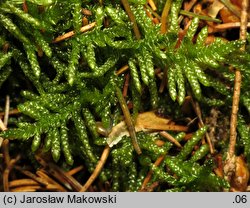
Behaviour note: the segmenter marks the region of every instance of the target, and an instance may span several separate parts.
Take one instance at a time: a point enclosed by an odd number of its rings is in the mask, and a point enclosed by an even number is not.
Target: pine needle
[[[59,36],[52,41],[52,43],[56,43],[62,41],[75,35],[75,31],[71,31],[67,33],[66,33],[63,35]],[[97,22],[92,22],[94,23],[91,23],[80,28],[80,32],[84,33],[85,32],[86,32],[95,27],[96,23]]]
[[[100,159],[95,169],[87,181],[80,190],[80,192],[84,192],[88,190],[88,189],[94,181],[97,178],[101,171],[107,159],[110,152],[110,148],[109,145],[106,145],[104,149]]]
[[[169,13],[172,2],[172,0],[167,0],[164,7],[161,17],[161,32],[162,34],[166,33],[167,29],[167,17]]]

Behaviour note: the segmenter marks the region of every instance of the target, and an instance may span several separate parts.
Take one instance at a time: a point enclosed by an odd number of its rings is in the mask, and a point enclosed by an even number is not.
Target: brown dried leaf
[[[225,7],[224,8],[220,10],[220,14],[222,22],[224,23],[239,22],[240,22],[240,19],[235,15],[228,9]]]
[[[243,157],[244,156],[239,156],[237,157],[236,158],[236,167],[234,176],[232,177],[231,184],[231,191],[238,191],[242,192],[246,191],[249,179],[249,171],[246,163]]]
[[[171,120],[169,119],[163,118],[156,115],[153,111],[148,111],[150,112],[146,112],[139,114],[136,120],[136,125],[135,123],[136,128],[140,129],[144,129],[161,130],[165,130],[163,129],[167,127],[165,126],[171,122]]]
[[[213,18],[217,18],[216,17],[221,9],[224,8],[224,4],[222,4],[219,0],[215,0],[212,5],[209,6],[207,14],[211,17]]]
[[[186,126],[176,125],[169,119],[163,118],[156,115],[154,111],[148,111],[150,112],[145,112],[138,115],[135,124],[135,130],[136,132],[143,131],[161,131],[165,130],[180,131],[187,131],[188,128]],[[126,123],[123,121],[113,127],[109,135],[108,134],[107,142],[110,147],[111,147],[116,144],[121,140],[123,136],[129,136],[129,133],[127,129]]]

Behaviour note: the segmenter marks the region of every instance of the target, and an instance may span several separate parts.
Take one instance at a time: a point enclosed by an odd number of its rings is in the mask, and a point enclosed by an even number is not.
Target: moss
[[[110,129],[123,120],[116,89],[123,90],[124,75],[116,75],[117,70],[126,64],[130,68],[123,73],[130,74],[129,86],[125,98],[131,105],[134,121],[138,113],[148,110],[155,110],[163,106],[172,117],[185,117],[182,109],[188,93],[205,108],[212,106],[221,106],[229,110],[227,103],[231,101],[233,73],[227,67],[231,66],[239,68],[243,76],[240,108],[249,115],[249,85],[250,76],[249,69],[250,57],[248,52],[242,52],[240,49],[246,42],[239,40],[225,42],[219,37],[212,43],[206,46],[205,41],[208,35],[207,27],[199,28],[200,19],[194,17],[183,39],[179,38],[180,25],[178,21],[182,0],[173,1],[168,19],[169,29],[165,34],[161,34],[159,24],[154,24],[145,12],[143,5],[146,1],[130,1],[130,7],[141,34],[141,39],[136,38],[128,16],[121,5],[120,1],[105,1],[101,4],[90,1],[75,0],[74,4],[67,2],[29,0],[28,5],[28,13],[22,10],[22,1],[1,1],[0,10],[0,46],[9,43],[8,51],[0,51],[0,89],[4,89],[9,85],[21,85],[24,76],[29,86],[21,87],[23,99],[17,106],[24,117],[6,131],[0,133],[1,137],[27,142],[32,141],[30,151],[35,153],[40,150],[50,153],[55,162],[64,161],[72,167],[76,158],[82,158],[89,173],[93,171],[100,157],[100,147],[106,145],[105,138],[98,134],[96,123],[101,121],[104,128]],[[135,133],[143,155],[137,156],[129,137],[125,136],[111,150],[111,158],[101,173],[100,178],[112,182],[112,191],[138,191],[149,170],[153,171],[152,183],[159,180],[162,185],[158,190],[205,191],[203,190],[217,191],[228,187],[228,183],[214,175],[207,146],[199,144],[207,130],[207,126],[198,129],[195,125],[195,132],[189,142],[181,141],[184,147],[180,150],[167,140],[160,148],[155,141],[164,139],[158,134],[144,131]],[[246,117],[243,112],[240,117],[238,126],[240,145],[249,163],[249,130]],[[87,32],[81,33],[83,15],[81,11],[82,6],[88,8],[93,14],[87,17],[90,22],[96,22],[96,26]],[[72,30],[75,35],[58,43],[52,42],[55,38]],[[164,162],[160,167],[153,164],[160,156],[164,156]],[[21,71],[22,75],[17,77],[15,83],[11,83],[11,75]],[[179,134],[171,133],[179,142],[184,138],[184,133]],[[161,95],[158,91],[161,80],[166,89]],[[160,7],[164,7],[162,1],[157,1]]]

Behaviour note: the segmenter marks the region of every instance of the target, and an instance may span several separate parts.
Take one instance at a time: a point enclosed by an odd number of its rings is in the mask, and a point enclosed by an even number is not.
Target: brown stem
[[[84,167],[81,165],[77,167],[72,169],[71,170],[67,172],[67,174],[72,176],[73,175],[77,173],[82,170],[83,170]]]
[[[144,180],[142,186],[140,190],[142,191],[145,190],[146,187],[149,181],[150,181],[153,174],[153,172],[154,171],[150,170]],[[157,159],[154,164],[155,167],[159,166],[161,164],[165,157],[165,153],[164,155],[162,155],[158,158]]]
[[[233,4],[232,4],[230,0],[220,0],[231,12],[237,16],[237,17],[242,18],[242,12],[241,10],[241,14],[238,10],[237,7]],[[250,14],[246,13],[247,17],[250,18]],[[244,8],[243,5],[244,3],[242,2],[242,11],[243,9]]]
[[[182,148],[181,144],[172,136],[168,133],[165,131],[161,131],[163,132],[158,133],[169,141],[177,146],[177,147]]]
[[[128,2],[128,0],[121,0],[122,3],[124,8],[127,13],[132,24],[135,36],[137,40],[141,39],[141,35],[139,29],[134,15],[132,11],[131,10],[130,6]]]
[[[129,72],[127,75],[126,73],[125,80],[123,90],[123,97],[126,97],[127,95],[129,84],[130,76]]]
[[[28,13],[28,6],[26,0],[24,0],[22,6],[24,12],[27,13]]]
[[[16,163],[21,157],[20,155],[16,155],[18,156],[14,159],[10,160],[10,161],[5,169],[3,173],[3,184],[4,192],[9,192],[9,176],[10,172],[13,168]]]
[[[229,153],[229,157],[231,157],[234,155],[235,151],[236,138],[237,132],[236,134],[237,120],[237,115],[239,106],[240,96],[241,81],[242,79],[240,70],[236,69],[235,73],[234,92],[233,97],[232,110],[230,124],[230,141],[228,153]],[[240,38],[241,40],[245,40],[246,39],[247,23],[247,12],[249,0],[243,0],[242,2],[241,21],[240,34]],[[242,49],[243,51],[245,50],[245,46],[244,45]]]
[[[192,0],[186,4],[185,7],[185,11],[190,11],[197,1],[198,0]],[[183,15],[181,15],[178,20],[179,24],[183,19]]]
[[[237,117],[239,106],[240,97],[241,83],[242,78],[241,73],[239,69],[236,69],[235,72],[234,89],[233,96],[232,109],[230,123],[230,138],[226,161],[224,166],[225,178],[229,181],[231,181],[231,179],[235,172],[236,168],[236,163],[235,150],[237,131],[236,133],[237,123]],[[246,38],[247,18],[248,0],[242,0],[241,22],[240,33],[240,38],[241,40],[245,40]],[[240,49],[245,50],[245,46]]]
[[[19,171],[23,174],[27,176],[40,184],[44,186],[47,186],[48,184],[49,183],[45,180],[39,177],[31,172],[27,170],[25,170],[21,167],[19,166],[15,166],[14,168]]]
[[[125,120],[126,125],[130,135],[132,142],[134,148],[138,155],[142,153],[138,143],[137,141],[135,129],[130,113],[128,107],[120,89],[117,86],[116,91],[117,97],[121,107]]]
[[[28,185],[30,186],[26,186],[13,188],[9,191],[13,192],[35,192],[42,187],[38,185]]]
[[[97,178],[101,171],[109,155],[110,151],[111,148],[107,145],[106,145],[99,161],[98,162],[98,163],[95,169],[87,181],[80,190],[80,192],[84,192],[88,190],[88,189],[94,181]]]
[[[166,83],[167,79],[167,70],[168,70],[166,66],[163,71],[163,75],[159,89],[159,92],[162,93],[163,93]]]
[[[200,107],[198,102],[193,100],[191,96],[191,102],[195,112],[199,120],[199,126],[200,128],[204,126],[204,122],[203,121]],[[214,154],[215,150],[214,151],[214,147],[211,141],[211,139],[208,133],[205,134],[206,138],[206,139],[210,149],[210,153],[213,154]]]
[[[144,187],[146,188],[142,190],[142,189],[138,191],[141,192],[153,192],[155,188],[157,188],[160,184],[160,182],[156,181],[157,182],[153,182],[150,186],[146,187]]]
[[[20,113],[18,109],[14,109],[9,111],[9,115],[15,115]],[[5,114],[5,112],[0,112],[0,116],[4,116]]]
[[[162,34],[166,33],[167,29],[167,17],[169,13],[172,2],[172,0],[167,0],[164,7],[161,17],[161,30],[160,30]]]
[[[5,127],[4,123],[0,117],[0,129],[3,131],[7,130],[6,125]],[[0,137],[0,148],[1,148],[3,141],[4,141],[2,137]]]
[[[229,23],[219,24],[215,26],[214,25],[214,30],[210,31],[213,32],[217,32],[223,30],[229,29],[238,28],[242,25],[241,24],[240,22],[231,22]],[[247,27],[250,27],[250,22],[248,22],[247,25]]]
[[[117,76],[123,73],[129,69],[129,66],[127,65],[122,66],[119,70],[117,70],[116,74]]]
[[[1,118],[0,121],[0,129],[3,131],[7,130],[7,128]]]
[[[10,162],[9,147],[9,140],[8,139],[4,139],[2,144],[2,148],[4,160],[6,166],[8,166]]]
[[[158,13],[153,10],[152,9],[150,6],[146,5],[146,9],[154,16],[159,20],[157,21],[161,21],[161,17]]]
[[[7,94],[6,98],[5,111],[4,118],[4,122],[3,122],[5,126],[6,127],[7,127],[9,115],[10,103],[10,98]]]
[[[149,0],[147,1],[150,6],[154,12],[155,11],[157,10],[157,9],[155,4],[153,0]]]
[[[47,162],[38,155],[35,155],[36,160],[44,167],[47,172],[51,174],[54,178],[57,178],[66,188],[70,187],[74,190],[72,191],[78,191],[81,189],[81,185],[76,179],[69,175],[59,167],[55,164],[51,162]]]
[[[48,188],[49,186],[53,186],[55,190],[56,189],[58,191],[62,192],[66,192],[67,190],[53,179],[46,174],[48,173],[44,170],[39,170],[35,172],[37,173],[36,174],[41,178],[44,180],[46,180],[49,184],[45,187]]]
[[[32,179],[19,179],[11,181],[9,183],[9,188],[11,188],[23,186],[28,186],[39,185],[39,183]]]
[[[52,43],[56,43],[71,37],[75,35],[75,31],[71,31],[67,33],[66,33],[63,35],[59,36],[52,41]],[[95,27],[96,23],[97,22],[92,22],[94,23],[91,23],[80,28],[80,32],[83,32],[81,33],[88,31],[93,28]]]

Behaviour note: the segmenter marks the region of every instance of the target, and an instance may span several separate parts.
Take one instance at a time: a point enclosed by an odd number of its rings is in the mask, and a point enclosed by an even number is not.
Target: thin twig
[[[73,177],[69,175],[56,165],[52,163],[48,163],[48,172],[56,178],[60,178],[60,182],[61,180],[63,184],[68,188],[70,188],[66,185],[69,184],[73,191],[79,191],[81,187],[81,184],[75,179]]]
[[[24,12],[27,13],[28,13],[28,6],[26,0],[24,0],[22,6]]]
[[[4,140],[1,136],[0,138],[0,149]]]
[[[137,40],[141,39],[141,36],[138,25],[137,24],[135,17],[132,11],[131,10],[128,0],[121,0],[122,3],[124,8],[127,13],[130,20],[132,24],[135,36]]]
[[[97,178],[101,171],[109,155],[111,148],[110,149],[109,145],[106,145],[101,156],[100,160],[99,160],[97,165],[95,169],[87,181],[80,190],[80,192],[84,192],[88,190],[88,189],[94,181]]]
[[[48,182],[48,185],[45,187],[48,188],[48,186],[53,185],[55,189],[61,192],[65,192],[68,190],[66,189],[50,177],[49,177],[45,171],[46,170],[39,170],[37,171],[36,172],[36,173],[39,177]]]
[[[229,10],[239,18],[241,18],[241,14],[240,11],[238,11],[237,7],[233,4],[232,4],[230,0],[220,0]]]
[[[4,123],[1,119],[0,117],[0,129],[3,131],[7,130],[7,129]],[[1,136],[0,138],[0,149],[2,145],[2,144],[4,140]]]
[[[11,189],[11,192],[35,192],[41,187],[38,185],[29,185],[31,186],[18,187]]]
[[[164,124],[166,125],[162,124],[164,125],[159,124],[158,126],[157,124],[154,126],[149,126],[145,127],[147,126],[143,127],[146,129],[153,130],[164,131],[162,130],[169,131],[183,132],[187,132],[188,131],[188,127],[186,126],[171,124]]]
[[[226,162],[224,167],[225,177],[228,181],[231,181],[232,175],[234,174],[236,166],[235,165],[236,160],[235,159],[235,150],[237,131],[236,133],[237,123],[237,117],[239,106],[240,97],[241,83],[242,78],[241,73],[239,69],[235,70],[234,91],[233,96],[232,109],[230,123],[230,136],[229,147],[228,149]],[[240,39],[242,40],[246,40],[247,20],[247,18],[248,0],[242,0],[241,22],[240,33]],[[241,50],[245,51],[245,47],[244,45],[241,49]]]
[[[163,71],[163,75],[159,89],[159,93],[163,93],[167,80],[167,72],[168,70],[166,66]]]
[[[71,170],[67,172],[67,174],[72,176],[73,175],[77,173],[82,170],[83,170],[84,166],[81,165],[77,167],[72,169]]]
[[[151,12],[144,6],[144,11],[145,11],[147,16],[153,21],[153,17],[154,18]],[[150,7],[149,6],[149,8],[150,8]],[[151,11],[152,11],[152,10],[151,9]]]
[[[157,8],[153,0],[147,0],[148,3],[154,12],[155,10],[156,12]]]
[[[161,21],[161,17],[157,12],[153,11],[151,7],[147,5],[146,4],[146,9],[150,11],[149,12],[153,14],[159,21]]]
[[[230,139],[229,150],[228,152],[230,157],[232,157],[234,155],[235,151],[236,137],[237,133],[236,134],[237,120],[237,116],[239,105],[240,96],[241,80],[242,79],[240,70],[238,69],[236,69],[235,74],[234,91],[233,98],[232,109],[230,125]],[[240,39],[242,40],[246,40],[247,22],[247,16],[248,0],[243,0],[242,3],[241,21],[240,34]],[[242,46],[244,47],[240,50],[245,50],[245,46]]]
[[[8,139],[4,139],[2,145],[2,149],[4,160],[6,166],[8,166],[10,162],[9,147],[9,140]]]
[[[9,192],[9,176],[10,172],[13,168],[16,163],[21,157],[20,153],[15,159],[11,159],[9,163],[8,162],[8,166],[5,169],[3,173],[3,184],[4,192]]]
[[[240,35],[240,39],[242,40],[246,40],[247,36],[247,28],[248,22],[247,22],[249,17],[248,16],[249,0],[243,0],[242,3],[241,20]],[[243,51],[245,51],[246,44],[245,46],[245,43],[241,49]]]
[[[119,70],[117,70],[116,74],[117,76],[123,73],[129,69],[129,66],[127,65],[122,66]]]
[[[164,7],[161,17],[161,28],[160,30],[162,34],[166,33],[167,29],[167,17],[169,13],[172,2],[172,0],[167,0]]]
[[[155,188],[156,188],[161,184],[157,181],[155,182],[153,182],[150,186],[146,187],[142,190],[142,189],[138,191],[141,192],[153,192]]]
[[[138,143],[137,141],[135,129],[130,113],[128,107],[120,89],[117,86],[116,91],[117,97],[124,115],[126,125],[130,135],[132,142],[134,148],[138,155],[142,153]]]
[[[15,166],[14,168],[19,171],[23,174],[27,176],[40,184],[44,186],[47,186],[48,184],[49,183],[45,180],[39,177],[31,172],[27,170],[25,170],[21,167],[19,166]]]
[[[193,100],[191,96],[191,102],[194,110],[199,120],[199,126],[200,128],[204,126],[204,122],[203,121],[200,107],[198,102]],[[211,141],[211,139],[208,133],[206,132],[205,134],[208,145],[209,145],[211,155],[212,154],[214,154],[215,150],[214,151],[214,147]]]
[[[231,22],[229,23],[219,24],[215,26],[214,27],[215,31],[211,31],[213,32],[217,32],[221,30],[223,30],[223,31],[227,29],[239,28],[241,25],[241,23],[239,22]],[[248,22],[247,25],[247,27],[250,27],[250,22]]]
[[[70,187],[75,191],[79,191],[81,188],[82,187],[80,183],[79,185],[79,182],[56,165],[50,162],[47,162],[38,155],[35,155],[36,160],[42,165],[45,169],[49,173],[54,177],[61,181],[64,186],[70,189]]]
[[[6,99],[5,108],[4,121],[5,122],[3,122],[6,128],[7,128],[9,115],[10,103],[10,98],[7,94]]]
[[[197,1],[198,0],[191,0],[187,5],[186,3],[185,11],[190,11]],[[178,20],[179,24],[183,19],[183,16],[181,15]]]
[[[17,109],[14,109],[9,111],[9,115],[15,115],[20,113],[21,112]],[[0,112],[0,116],[4,116],[5,114],[5,112]]]
[[[23,186],[29,186],[38,185],[40,184],[36,181],[32,179],[28,179],[28,178],[26,179],[20,179],[14,180],[9,182],[9,188],[11,188]]]
[[[1,118],[0,119],[0,129],[3,131],[7,130],[7,128]]]
[[[169,141],[177,146],[177,147],[182,148],[181,144],[171,135],[165,131],[161,131],[159,134],[165,138]]]
[[[153,170],[150,170],[144,180],[142,186],[140,190],[142,191],[145,190],[146,187],[149,181],[150,181],[153,174]],[[159,157],[157,159],[154,164],[155,167],[159,166],[161,164],[165,157],[165,153],[164,155],[162,155]]]
[[[143,191],[148,188],[146,188],[148,182],[150,181],[153,174],[153,170],[150,170],[144,180],[141,188],[140,191]],[[181,147],[182,147],[177,140],[176,140],[170,135],[166,132],[160,132],[160,134],[166,138],[167,137],[169,139],[178,146]],[[154,164],[155,167],[159,166],[162,162],[164,159],[166,154],[164,154],[159,157],[157,159]]]
[[[125,80],[123,88],[123,93],[122,91],[123,97],[124,97],[128,96],[127,95],[129,84],[130,76],[129,72],[127,75],[126,73]]]
[[[189,12],[185,10],[180,10],[180,14],[182,15],[194,17],[198,17],[199,19],[212,22],[221,23],[221,20],[214,18],[204,15],[197,14],[192,12]]]
[[[75,31],[71,31],[67,33],[66,33],[63,35],[59,36],[52,41],[52,43],[56,43],[71,37],[75,35],[76,34]],[[80,32],[84,33],[85,32],[86,32],[95,27],[96,23],[97,22],[92,22],[94,23],[91,23],[80,28]]]

